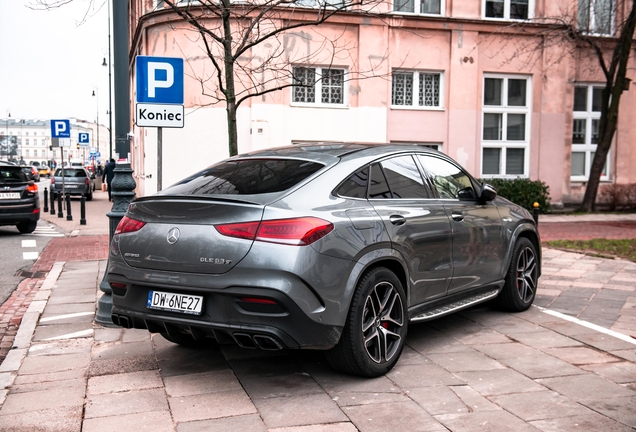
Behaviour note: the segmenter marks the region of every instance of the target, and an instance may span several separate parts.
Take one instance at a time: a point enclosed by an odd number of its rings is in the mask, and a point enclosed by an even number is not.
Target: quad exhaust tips
[[[277,340],[270,336],[258,334],[251,335],[246,333],[233,333],[232,336],[236,342],[240,347],[250,349],[254,349],[258,348],[264,350],[280,350],[284,348]]]

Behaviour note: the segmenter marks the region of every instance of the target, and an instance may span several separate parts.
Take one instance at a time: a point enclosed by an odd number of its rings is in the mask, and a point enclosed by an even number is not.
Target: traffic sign
[[[136,101],[140,103],[169,104],[184,104],[184,63],[182,58],[143,56],[136,56]]]
[[[184,127],[184,109],[183,105],[171,105],[167,104],[163,105],[157,104],[137,104],[136,109],[136,122],[137,126],[152,127],[165,127],[180,128]]]
[[[70,140],[71,135],[70,120],[50,120],[51,130],[51,138],[69,138]]]
[[[88,147],[90,139],[90,137],[89,133],[85,132],[79,132],[78,139],[78,144],[83,147]]]

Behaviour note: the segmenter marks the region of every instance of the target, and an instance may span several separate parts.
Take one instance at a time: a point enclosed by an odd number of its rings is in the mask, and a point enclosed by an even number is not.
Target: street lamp
[[[96,97],[97,107],[96,113],[97,119],[96,118],[97,128],[97,133],[96,131],[97,139],[97,151],[99,154],[100,150],[99,128],[99,106],[98,93],[98,89],[94,89],[92,93],[92,97]]]

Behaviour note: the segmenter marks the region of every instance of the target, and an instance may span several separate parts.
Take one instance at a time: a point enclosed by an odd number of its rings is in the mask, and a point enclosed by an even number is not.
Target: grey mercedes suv
[[[130,204],[111,241],[107,280],[113,292],[112,322],[126,328],[149,329],[176,343],[188,346],[203,345],[214,339],[220,343],[235,342],[244,348],[324,350],[329,363],[339,371],[365,376],[380,376],[392,368],[399,359],[410,324],[430,320],[488,300],[508,311],[524,311],[533,303],[540,271],[540,240],[534,220],[526,210],[502,198],[487,184],[478,182],[449,157],[421,146],[357,144],[294,145],[246,154],[217,163],[152,196],[138,198]]]

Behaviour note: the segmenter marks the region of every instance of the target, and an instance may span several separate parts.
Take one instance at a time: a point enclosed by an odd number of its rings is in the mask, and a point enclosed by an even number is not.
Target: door
[[[447,160],[431,155],[418,155],[418,159],[430,177],[434,187],[439,195],[449,219],[452,232],[452,264],[453,270],[452,279],[448,290],[449,294],[483,285],[487,285],[502,278],[501,270],[504,257],[504,246],[502,222],[496,207],[492,202],[483,203],[478,199],[478,195],[473,179],[459,167]]]
[[[436,199],[429,185],[423,179],[411,155],[403,155],[372,164],[369,187],[369,200],[381,218],[392,242],[392,247],[402,254],[408,265],[410,291],[409,296],[409,307],[415,306],[425,301],[442,296],[446,293],[452,274],[451,263],[451,236],[450,223],[443,203]]]

